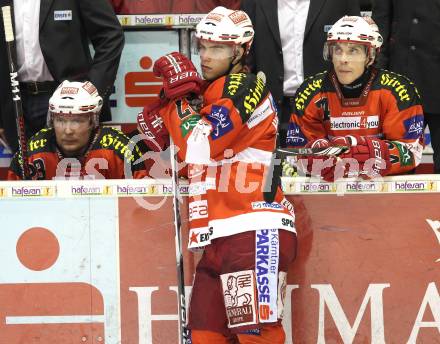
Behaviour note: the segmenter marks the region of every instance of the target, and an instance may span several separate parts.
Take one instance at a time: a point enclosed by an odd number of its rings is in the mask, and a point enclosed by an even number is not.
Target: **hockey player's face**
[[[332,60],[337,77],[340,83],[345,85],[350,84],[357,79],[364,73],[368,60],[365,46],[360,44],[346,43],[337,43],[331,46],[331,52]]]
[[[203,77],[207,80],[214,80],[223,75],[227,74],[229,70],[231,62],[234,58],[234,46],[228,44],[206,41],[208,40],[201,40],[198,44],[198,48],[201,61],[201,68]]]
[[[83,115],[55,115],[53,121],[57,144],[64,154],[65,156],[70,157],[82,155],[84,149],[88,145],[93,127],[89,116]]]

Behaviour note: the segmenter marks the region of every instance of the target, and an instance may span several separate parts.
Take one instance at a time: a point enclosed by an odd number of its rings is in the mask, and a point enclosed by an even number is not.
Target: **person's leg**
[[[283,344],[285,340],[285,334],[281,324],[285,294],[287,269],[296,256],[296,234],[282,230],[262,230],[260,231],[251,231],[228,237],[221,251],[223,257],[222,272],[221,276],[224,301],[230,330],[237,335],[240,344],[260,343],[265,344]]]
[[[282,113],[279,116],[279,143],[281,147],[285,147],[286,145],[286,140],[288,128],[290,117],[293,111],[293,97],[283,97],[283,100],[281,105],[281,109],[277,109]]]
[[[220,262],[217,255],[216,244],[213,243],[206,248],[200,261],[197,266],[190,301],[188,326],[191,330],[191,339],[193,344],[235,344],[234,337],[229,334],[226,317],[224,309],[223,297],[218,272]]]
[[[427,125],[428,125],[431,137],[431,143],[433,150],[434,173],[440,174],[440,113],[436,114],[430,113],[425,113],[425,120]]]
[[[296,256],[296,234],[282,230],[272,232],[268,231],[251,231],[231,236],[213,240],[212,244],[207,247],[197,267],[189,311],[189,325],[193,343],[198,344],[212,343],[219,344],[235,344],[233,333],[240,344],[260,343],[283,344],[285,339],[285,334],[280,322],[283,307],[271,310],[275,317],[272,322],[264,322],[263,318],[269,315],[262,312],[258,300],[258,284],[256,279],[263,278],[260,274],[264,269],[264,265],[268,260],[259,255],[266,255],[273,246],[266,245],[269,240],[277,246],[277,255],[273,249],[269,259],[278,261],[277,272],[274,285],[264,291],[265,298],[272,298],[276,301],[276,305],[284,305],[283,299],[286,280],[286,274],[289,265]],[[264,259],[263,265],[255,262],[260,259]]]

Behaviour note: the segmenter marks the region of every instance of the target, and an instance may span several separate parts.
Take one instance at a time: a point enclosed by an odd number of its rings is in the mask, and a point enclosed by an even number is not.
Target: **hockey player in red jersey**
[[[179,158],[188,164],[189,193],[190,248],[204,247],[203,255],[197,267],[189,311],[189,321],[192,343],[284,343],[285,336],[281,323],[288,265],[296,255],[296,239],[293,208],[278,188],[274,203],[266,203],[263,196],[264,174],[270,163],[276,140],[277,118],[272,96],[266,87],[264,77],[244,72],[244,59],[249,50],[254,34],[252,24],[246,13],[217,6],[196,27],[197,47],[201,60],[201,69],[205,80],[200,79],[190,60],[178,53],[171,53],[155,61],[154,71],[164,79],[161,104],[146,109],[138,117],[139,128],[162,147],[166,147],[167,131],[177,146]],[[163,124],[156,119],[161,116]]]
[[[372,65],[383,41],[375,23],[368,17],[345,16],[336,22],[328,33],[327,41],[324,47],[324,58],[332,62],[332,67],[329,71],[318,74],[305,80],[296,93],[294,106],[295,110],[290,119],[286,143],[287,147],[324,147],[332,145],[343,145],[351,147],[349,151],[337,158],[305,158],[300,160],[299,166],[313,175],[320,175],[329,182],[340,177],[359,176],[366,179],[393,174],[401,174],[412,170],[420,163],[423,146],[423,112],[418,92],[414,84],[404,76],[385,70],[377,69]]]
[[[102,105],[102,100],[93,84],[89,82],[76,82],[64,81],[55,91],[49,101],[48,128],[43,129],[34,135],[28,142],[28,161],[31,175],[30,179],[39,180],[62,179],[66,178],[83,179],[108,179],[143,178],[146,174],[142,163],[135,163],[141,156],[138,147],[121,132],[112,128],[103,127],[99,125],[99,116]],[[8,180],[17,180],[21,179],[19,160],[23,157],[17,152],[12,161],[7,175]]]

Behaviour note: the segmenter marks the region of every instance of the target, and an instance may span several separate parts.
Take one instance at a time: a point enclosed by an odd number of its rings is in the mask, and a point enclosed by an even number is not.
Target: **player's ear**
[[[235,50],[234,59],[232,60],[232,64],[234,64],[234,65],[241,61],[244,53],[245,51],[243,46],[236,45]]]

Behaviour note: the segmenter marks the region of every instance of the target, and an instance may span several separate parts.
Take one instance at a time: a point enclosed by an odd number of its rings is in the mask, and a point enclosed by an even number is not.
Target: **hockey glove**
[[[138,114],[137,119],[138,131],[143,134],[147,136],[147,138],[144,138],[144,143],[153,151],[159,152],[165,150],[169,147],[170,141],[169,134],[159,113],[162,103],[159,99],[150,105],[148,105]]]
[[[332,156],[324,156],[320,157],[312,156],[300,156],[298,160],[298,167],[312,176],[321,176],[325,181],[332,182],[334,179],[335,166],[336,158]],[[322,138],[320,139],[316,139],[307,143],[306,147],[316,148],[323,148],[332,146],[333,144],[326,139]]]
[[[177,52],[171,53],[160,57],[154,64],[153,71],[156,76],[163,78],[163,86],[164,96],[170,100],[186,96],[192,93],[197,95],[200,94],[203,81],[200,77],[193,63],[184,55]]]
[[[340,156],[344,163],[345,167],[345,176],[359,176],[365,179],[375,178],[374,177],[387,175],[391,167],[390,155],[388,147],[386,142],[377,138],[364,136],[351,135],[332,138],[331,144],[336,145],[342,145],[350,147],[350,151]],[[353,164],[356,168],[353,170]]]

